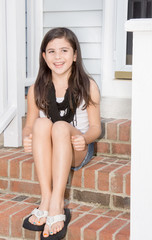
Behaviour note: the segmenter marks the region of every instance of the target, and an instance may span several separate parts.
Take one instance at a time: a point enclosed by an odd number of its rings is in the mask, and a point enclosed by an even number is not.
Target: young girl
[[[69,209],[64,209],[64,195],[70,169],[78,170],[90,161],[94,153],[93,142],[101,135],[100,108],[100,96],[98,88],[95,82],[87,76],[83,68],[80,47],[77,38],[73,32],[66,28],[54,28],[46,34],[42,42],[40,52],[40,66],[37,78],[35,84],[30,87],[28,94],[28,108],[26,124],[23,130],[23,143],[25,152],[32,152],[33,155],[41,191],[41,202],[38,209],[34,209],[30,216],[24,220],[23,227],[30,230],[37,231],[42,231],[40,239],[47,240],[63,239],[66,234],[67,226],[70,220],[70,213]]]

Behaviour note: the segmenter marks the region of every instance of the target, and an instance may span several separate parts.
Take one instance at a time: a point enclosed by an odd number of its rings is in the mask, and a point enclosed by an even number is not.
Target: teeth
[[[56,66],[63,65],[63,63],[55,63]]]

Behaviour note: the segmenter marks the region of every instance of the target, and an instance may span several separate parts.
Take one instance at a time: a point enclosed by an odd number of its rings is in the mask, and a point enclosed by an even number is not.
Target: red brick
[[[11,155],[11,153],[5,152],[0,152],[0,158],[2,158],[8,155]]]
[[[130,179],[131,177],[129,172],[126,176],[126,194],[130,196]]]
[[[97,153],[110,153],[110,143],[104,142],[97,142],[97,151],[96,149]]]
[[[22,179],[32,180],[32,169],[33,159],[31,159],[24,161],[22,164]]]
[[[10,160],[14,158],[20,157],[24,155],[23,153],[12,153],[8,156],[3,157],[3,160]]]
[[[95,216],[90,214],[86,214],[86,215],[82,217],[70,225],[68,231],[68,239],[77,240],[81,239],[81,233],[80,228],[84,226],[97,217]]]
[[[9,200],[17,196],[16,194],[4,194],[4,195],[0,197],[2,199]]]
[[[123,165],[121,164],[125,165],[131,162],[129,161],[131,160],[125,159],[121,160],[123,159],[119,160],[117,160],[117,163]]]
[[[93,240],[97,239],[96,231],[97,231],[110,221],[111,219],[107,217],[100,217],[86,228],[84,230],[84,240],[91,240],[95,239]]]
[[[10,177],[13,178],[19,178],[20,174],[20,166],[19,168],[20,159],[15,159],[11,161],[10,164]]]
[[[78,208],[79,211],[83,211],[86,212],[87,210],[87,212],[91,210],[92,208],[93,207],[83,205]]]
[[[118,161],[118,158],[114,157],[109,157],[111,158],[105,157],[105,160],[104,158],[102,162],[107,163],[114,163]]]
[[[19,178],[20,174],[20,162],[28,158],[26,157],[28,156],[24,155],[23,156],[16,158],[10,161],[10,177],[15,178]]]
[[[130,238],[130,224],[129,224],[123,228],[116,234],[115,239],[116,240],[129,240]]]
[[[105,214],[108,210],[105,208],[96,208],[91,211],[90,212],[94,214],[100,214],[98,215]]]
[[[11,207],[15,204],[17,203],[15,202],[11,201],[7,201],[5,202],[0,205],[0,212],[2,212]]]
[[[35,183],[28,182],[22,181],[11,181],[10,184],[10,190],[13,192],[26,193],[34,195],[40,195],[40,189],[39,184]]]
[[[114,221],[113,221],[106,227],[102,230],[100,231],[99,236],[99,240],[112,240],[113,238],[113,236],[116,232],[117,231],[124,225],[126,224],[126,221],[122,220],[115,219]]]
[[[0,176],[3,177],[8,177],[8,160],[4,159],[0,159]]]
[[[84,168],[84,187],[86,188],[90,188],[95,189],[95,170],[97,170],[105,166],[106,166],[106,164],[100,163],[100,162],[96,164],[86,168],[85,170]]]
[[[8,188],[8,182],[9,181],[5,180],[0,179],[0,189],[5,190]]]
[[[41,199],[39,198],[31,197],[27,199],[23,202],[31,203],[35,203],[39,201]]]
[[[4,236],[8,236],[9,234],[9,229],[10,225],[9,224],[10,215],[14,213],[15,212],[19,211],[27,206],[25,205],[27,204],[20,204],[16,205],[0,213],[0,221],[1,225],[0,230],[0,234]]]
[[[104,214],[106,216],[111,217],[113,217],[111,218],[116,217],[122,213],[120,211],[116,211],[110,210]]]
[[[117,128],[118,124],[124,121],[125,120],[114,120],[113,122],[107,123],[107,139],[113,140],[117,140]]]
[[[72,176],[71,185],[77,187],[81,187],[82,181],[82,169],[81,169],[77,171],[73,171],[72,174]]]
[[[65,207],[70,209],[74,209],[78,207],[80,204],[76,204],[76,203],[71,202],[66,204],[65,203]]]
[[[110,181],[109,177],[110,173],[117,168],[118,168],[118,165],[112,164],[106,167],[101,170],[98,171],[98,189],[104,191],[109,191],[109,179]]]
[[[127,122],[120,124],[119,129],[119,140],[122,141],[129,141],[130,139],[130,131],[131,121],[127,121]]]
[[[30,205],[30,206],[12,215],[11,220],[11,236],[17,238],[21,238],[22,236],[22,226],[23,218],[24,218],[31,213],[32,210],[36,207],[38,206],[34,205]],[[18,226],[17,228],[15,227]]]
[[[94,156],[91,161],[91,163],[102,161],[104,158],[103,156]],[[87,164],[87,166],[88,166],[88,165]]]
[[[9,148],[8,151],[13,152],[21,152],[23,148],[21,147],[17,147],[19,148]]]
[[[80,217],[82,214],[82,212],[80,211],[75,211],[77,212],[73,212],[71,213],[71,217],[70,226],[73,222],[73,221]]]
[[[122,213],[119,217],[119,218],[129,220],[130,218],[130,213],[129,212],[126,212]]]
[[[131,144],[116,143],[112,143],[112,152],[113,154],[117,154],[130,155],[131,153]]]
[[[123,166],[123,167],[119,169],[112,174],[111,181],[111,188],[112,192],[117,193],[124,193],[124,189],[123,185],[124,181],[124,175],[130,171],[130,166]]]

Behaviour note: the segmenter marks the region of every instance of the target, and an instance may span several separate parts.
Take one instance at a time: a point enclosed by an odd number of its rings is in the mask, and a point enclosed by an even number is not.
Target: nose
[[[60,52],[58,51],[56,51],[55,57],[56,59],[60,59]]]

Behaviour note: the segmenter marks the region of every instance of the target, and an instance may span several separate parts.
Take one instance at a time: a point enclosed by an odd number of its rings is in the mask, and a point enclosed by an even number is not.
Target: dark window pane
[[[147,18],[151,18],[152,16],[152,3],[149,1],[148,0],[147,7],[146,16]]]
[[[126,61],[126,65],[132,65],[132,48],[133,34],[132,32],[128,32],[127,35],[127,48]]]
[[[134,2],[133,7],[133,18],[141,18],[141,2]]]

